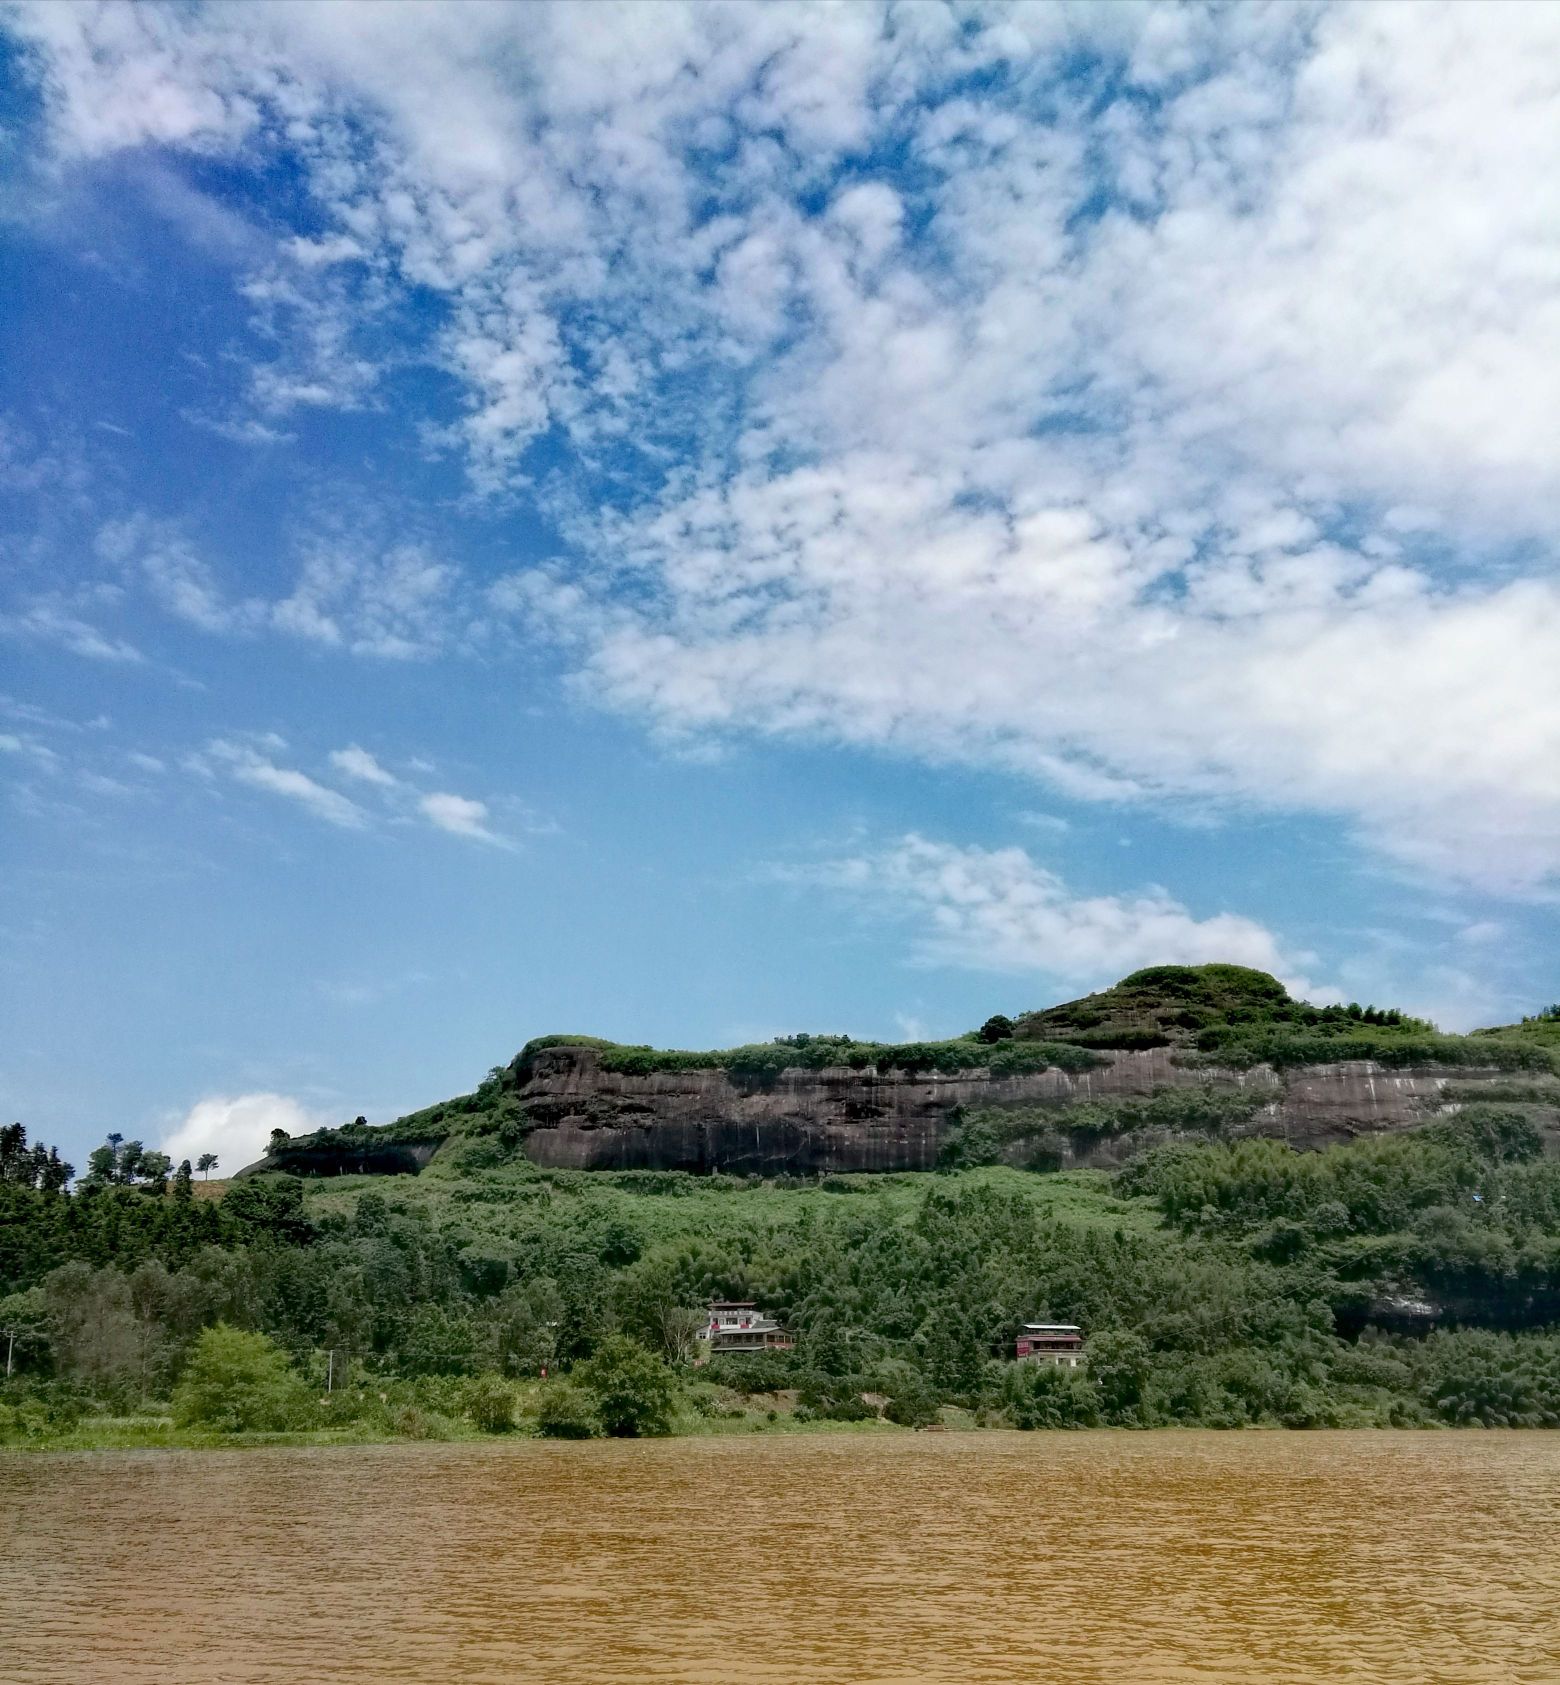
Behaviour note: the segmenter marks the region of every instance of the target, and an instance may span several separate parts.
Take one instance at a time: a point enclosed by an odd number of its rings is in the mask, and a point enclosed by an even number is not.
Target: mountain
[[[625,1045],[577,1034],[536,1037],[472,1092],[377,1128],[358,1123],[276,1143],[258,1168],[314,1175],[418,1172],[439,1155],[485,1164],[521,1157],[545,1168],[773,1175],[925,1170],[998,1161],[1036,1170],[1121,1163],[1167,1141],[1273,1136],[1311,1148],[1426,1124],[1474,1100],[1492,1100],[1524,1110],[1548,1139],[1560,1141],[1560,1021],[1544,1017],[1470,1036],[1448,1036],[1400,1011],[1356,1005],[1319,1007],[1293,999],[1277,979],[1246,967],[1149,967],[1094,995],[988,1024],[955,1040],[888,1045],[829,1035],[797,1035],[766,1044],[700,1052]]]

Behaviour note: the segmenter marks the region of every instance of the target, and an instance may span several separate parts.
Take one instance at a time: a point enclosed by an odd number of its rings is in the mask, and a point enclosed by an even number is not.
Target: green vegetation
[[[1192,1088],[1163,1088],[1148,1097],[1079,1103],[1062,1110],[1055,1107],[972,1108],[958,1113],[940,1152],[940,1168],[953,1169],[1005,1163],[1040,1172],[1061,1169],[1071,1153],[1105,1138],[1128,1138],[1138,1151],[1190,1132],[1223,1139],[1250,1122],[1265,1102],[1262,1094],[1210,1084]]]
[[[1515,1025],[1479,1030],[1474,1033],[1477,1038],[1509,1039],[1534,1044],[1547,1050],[1553,1055],[1560,1055],[1560,1004],[1555,1004],[1537,1014],[1524,1018]]]
[[[563,1437],[674,1432],[890,1431],[938,1420],[1037,1428],[1090,1425],[1555,1424],[1560,1414],[1560,1175],[1522,1107],[1474,1107],[1415,1132],[1304,1155],[1272,1140],[1229,1138],[1239,1119],[1226,1095],[1193,1090],[1100,1110],[1087,1127],[1202,1130],[1205,1140],[1156,1148],[1118,1173],[1037,1174],[997,1164],[916,1175],[757,1180],[662,1173],[541,1172],[521,1158],[474,1169],[442,1157],[419,1177],[245,1178],[208,1203],[136,1183],[89,1184],[72,1194],[21,1175],[0,1184],[0,1327],[14,1335],[13,1374],[0,1391],[0,1441],[31,1445],[212,1443],[527,1433]],[[757,1298],[797,1333],[796,1351],[690,1367],[699,1307],[710,1297]],[[1089,1333],[1088,1368],[1066,1376],[1002,1360],[1025,1319],[1076,1321]]]
[[[1556,1109],[1560,1014],[1459,1038],[1392,1011],[1295,1003],[1276,980],[1235,966],[1155,967],[1093,997],[1011,1020],[997,1014],[966,1038],[892,1046],[807,1034],[720,1052],[665,1051],[576,1037],[540,1037],[468,1094],[371,1130],[364,1120],[293,1141],[277,1136],[271,1162],[309,1167],[311,1152],[382,1174],[248,1174],[201,1198],[190,1167],[111,1135],[73,1189],[71,1168],[15,1125],[0,1132],[0,1329],[9,1371],[0,1393],[0,1443],[49,1446],[453,1438],[516,1432],[562,1438],[697,1432],[882,1432],[943,1422],[1016,1426],[1560,1424],[1560,1163],[1542,1152]],[[769,1085],[786,1069],[1090,1070],[1110,1048],[1162,1046],[1176,1063],[1227,1067],[1372,1057],[1390,1065],[1498,1066],[1511,1077],[1446,1087],[1460,1111],[1417,1129],[1308,1154],[1256,1134],[1272,1079],[1242,1085],[1211,1070],[1200,1084],[1062,1108],[976,1107],[954,1115],[938,1173],[788,1177],[540,1170],[525,1157],[524,1085],[535,1060],[556,1047],[591,1047],[607,1070],[635,1073],[720,1068],[741,1084]],[[796,1350],[696,1365],[702,1305],[715,1297],[759,1300],[796,1334]],[[1004,1361],[1024,1320],[1076,1321],[1088,1332],[1088,1366],[1074,1374]],[[1129,1162],[1116,1175],[1058,1168],[1105,1139]]]
[[[294,1425],[306,1414],[307,1395],[303,1380],[289,1368],[286,1355],[264,1334],[236,1329],[221,1322],[203,1330],[194,1340],[173,1395],[173,1416],[178,1425],[209,1428],[224,1433],[279,1431]]]
[[[643,1345],[620,1334],[607,1334],[589,1358],[576,1366],[573,1379],[586,1393],[601,1431],[612,1437],[659,1437],[670,1432],[679,1396],[676,1376],[663,1360]]]
[[[1292,998],[1278,980],[1262,972],[1230,965],[1159,966],[1136,972],[1108,990],[1018,1018],[1013,1033],[1021,1040],[1045,1039],[1104,1049],[1169,1048],[1186,1061],[1246,1069],[1261,1062],[1281,1067],[1369,1058],[1397,1068],[1431,1063],[1554,1071],[1560,1032],[1549,1046],[1531,1026],[1548,1020],[1525,1021],[1523,1026],[1465,1036],[1442,1036],[1433,1025],[1395,1010],[1354,1004],[1319,1007]]]
[[[691,1051],[615,1044],[592,1038],[543,1037],[526,1044],[514,1065],[523,1074],[540,1051],[562,1045],[598,1049],[600,1066],[604,1071],[639,1076],[667,1072],[723,1070],[735,1081],[756,1086],[772,1083],[787,1069],[817,1070],[832,1067],[954,1074],[977,1069],[1004,1074],[1047,1069],[1086,1070],[1101,1062],[1083,1049],[1065,1042],[1018,1044],[997,1036],[980,1035],[944,1041],[891,1044],[857,1041],[848,1036],[799,1034],[764,1043],[719,1050]]]

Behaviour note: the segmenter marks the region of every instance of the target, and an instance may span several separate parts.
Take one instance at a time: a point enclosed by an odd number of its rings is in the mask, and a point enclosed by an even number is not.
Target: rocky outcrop
[[[307,1138],[278,1149],[240,1175],[269,1170],[308,1176],[417,1174],[428,1165],[445,1140],[443,1133],[432,1138],[417,1140],[389,1140],[369,1138],[360,1142],[315,1144]]]
[[[1069,1137],[1067,1110],[1084,1103],[1144,1099],[1168,1089],[1209,1087],[1249,1095],[1255,1104],[1243,1131],[1276,1136],[1304,1148],[1321,1148],[1361,1134],[1408,1128],[1456,1108],[1447,1087],[1467,1097],[1510,1080],[1509,1073],[1490,1069],[1389,1069],[1368,1060],[1277,1071],[1266,1065],[1243,1071],[1176,1064],[1169,1048],[1101,1053],[1098,1068],[1079,1072],[1055,1070],[998,1077],[980,1069],[947,1074],[829,1068],[787,1070],[773,1080],[746,1082],[721,1069],[628,1074],[604,1069],[597,1049],[555,1046],[534,1054],[519,1073],[518,1098],[527,1119],[526,1155],[539,1166],[592,1170],[654,1169],[767,1175],[932,1169],[961,1112],[1020,1109],[1055,1113],[1055,1130],[1066,1139],[1062,1163],[1117,1163],[1143,1143],[1094,1131]]]

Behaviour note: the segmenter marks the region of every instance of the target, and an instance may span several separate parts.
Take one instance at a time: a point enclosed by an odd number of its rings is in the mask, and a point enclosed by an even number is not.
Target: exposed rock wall
[[[351,1147],[291,1145],[267,1156],[248,1170],[277,1170],[304,1176],[416,1174],[426,1167],[444,1142],[442,1136],[430,1139],[388,1142],[372,1140]]]
[[[787,1071],[771,1083],[745,1083],[717,1070],[629,1075],[603,1070],[596,1050],[560,1046],[536,1054],[524,1074],[519,1097],[532,1124],[525,1150],[534,1163],[553,1168],[675,1170],[766,1174],[925,1170],[934,1167],[957,1108],[1054,1107],[1057,1129],[1065,1134],[1067,1108],[1085,1102],[1148,1097],[1160,1089],[1209,1086],[1245,1092],[1261,1100],[1248,1128],[1312,1149],[1357,1135],[1409,1127],[1452,1108],[1444,1095],[1449,1082],[1464,1091],[1509,1080],[1509,1073],[1468,1068],[1391,1070],[1365,1060],[1279,1072],[1263,1065],[1245,1072],[1174,1065],[1168,1049],[1104,1054],[1101,1067],[1077,1074],[1054,1070],[1000,1078],[977,1070],[951,1075],[832,1069]],[[1065,1162],[1109,1164],[1131,1155],[1131,1139],[1107,1137],[1070,1145]]]

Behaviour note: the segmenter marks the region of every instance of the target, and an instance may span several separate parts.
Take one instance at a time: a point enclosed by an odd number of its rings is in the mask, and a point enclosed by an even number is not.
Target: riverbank
[[[548,1440],[533,1424],[519,1424],[506,1434],[489,1434],[468,1423],[442,1424],[437,1429],[413,1434],[363,1427],[275,1432],[220,1433],[180,1426],[167,1416],[101,1418],[49,1435],[0,1440],[0,1450],[38,1453],[167,1450],[183,1451],[414,1444],[491,1444],[527,1440]],[[918,1431],[951,1432],[985,1432],[972,1419],[919,1431],[881,1420],[846,1422],[784,1418],[772,1423],[755,1416],[739,1421],[708,1421],[694,1418],[664,1438],[729,1438],[743,1435],[794,1436],[905,1435]]]
[[[276,1431],[229,1432],[177,1423],[168,1405],[153,1405],[134,1413],[90,1415],[51,1421],[43,1414],[7,1409],[0,1391],[0,1451],[52,1452],[300,1448],[428,1443],[473,1444],[560,1438],[544,1431],[540,1421],[543,1390],[537,1383],[517,1383],[514,1388],[513,1426],[494,1433],[461,1414],[406,1403],[330,1427],[305,1427]],[[817,1417],[798,1405],[795,1392],[755,1395],[747,1399],[723,1389],[693,1385],[673,1417],[666,1438],[725,1438],[747,1435],[899,1435],[916,1430],[870,1413],[858,1421]],[[942,1408],[930,1431],[979,1431],[985,1426],[973,1412],[950,1406]]]

